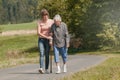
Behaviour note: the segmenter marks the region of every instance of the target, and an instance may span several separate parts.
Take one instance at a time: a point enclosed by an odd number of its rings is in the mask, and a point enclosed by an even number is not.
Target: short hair
[[[62,21],[61,16],[58,14],[56,14],[53,19],[56,21]]]
[[[41,16],[46,15],[50,16],[49,15],[49,14],[47,10],[46,9],[42,9],[41,12]]]

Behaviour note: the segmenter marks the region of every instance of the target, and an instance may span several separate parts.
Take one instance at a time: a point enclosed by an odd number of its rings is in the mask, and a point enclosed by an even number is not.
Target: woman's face
[[[42,17],[43,20],[47,20],[48,18],[48,14],[43,14]]]
[[[54,20],[54,21],[57,27],[58,26],[59,26],[61,22],[62,21],[58,21]]]

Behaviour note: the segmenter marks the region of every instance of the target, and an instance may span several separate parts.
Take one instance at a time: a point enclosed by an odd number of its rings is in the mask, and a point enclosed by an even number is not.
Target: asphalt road
[[[67,62],[68,72],[66,73],[57,74],[55,73],[56,71],[55,63],[53,61],[53,73],[47,74],[41,74],[38,72],[39,64],[26,64],[24,65],[11,68],[4,69],[0,69],[0,80],[60,80],[58,79],[62,78],[66,76],[69,76],[74,73],[84,70],[88,69],[89,68],[93,67],[99,64],[105,60],[107,58],[103,56],[93,55],[70,55],[68,58],[68,64]],[[61,68],[62,66],[62,59],[61,61]]]

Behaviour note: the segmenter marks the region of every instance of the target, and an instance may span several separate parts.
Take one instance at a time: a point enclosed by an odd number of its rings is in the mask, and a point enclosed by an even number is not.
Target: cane
[[[51,48],[50,59],[50,73],[52,73],[52,50]]]
[[[50,73],[52,73],[52,57],[53,51],[53,47],[51,44],[50,54]],[[50,45],[51,43],[52,45],[52,38],[50,41]]]

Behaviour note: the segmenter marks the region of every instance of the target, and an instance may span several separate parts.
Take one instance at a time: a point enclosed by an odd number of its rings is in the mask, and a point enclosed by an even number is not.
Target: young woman
[[[49,34],[51,26],[54,22],[52,19],[49,19],[49,14],[47,10],[46,9],[42,9],[40,14],[41,16],[41,20],[38,20],[38,24],[37,22],[38,26],[37,30],[38,36],[38,44],[40,55],[40,67],[39,71],[42,75],[44,72],[44,68],[43,70],[44,64],[44,55],[45,57],[45,72],[48,73],[49,61],[49,56],[50,46],[49,42],[52,38]]]

